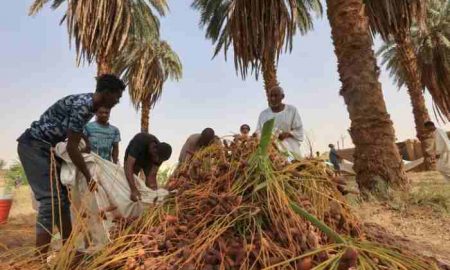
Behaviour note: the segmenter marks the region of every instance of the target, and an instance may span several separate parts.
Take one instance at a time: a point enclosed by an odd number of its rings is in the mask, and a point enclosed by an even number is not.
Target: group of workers
[[[58,182],[58,177],[53,177],[52,164],[62,162],[52,154],[52,148],[61,142],[67,141],[67,152],[73,163],[86,180],[91,191],[95,191],[95,181],[87,167],[82,154],[92,151],[101,157],[117,164],[119,160],[119,143],[121,139],[119,129],[109,123],[110,110],[118,103],[126,87],[122,80],[111,74],[98,76],[95,92],[83,94],[69,95],[59,100],[46,110],[18,139],[18,154],[33,193],[39,204],[36,225],[36,246],[41,254],[47,254],[52,235],[53,224],[57,226],[64,242],[70,236],[72,229],[69,197],[67,189]],[[130,199],[137,202],[141,197],[134,181],[134,176],[143,171],[145,176],[145,184],[152,189],[157,189],[157,173],[160,165],[171,157],[172,149],[170,145],[147,133],[139,133],[132,138],[125,151],[124,170],[131,192]],[[300,144],[303,140],[303,127],[298,111],[294,106],[282,103],[285,96],[283,89],[277,86],[271,89],[267,94],[269,107],[260,114],[255,134],[259,134],[264,123],[268,120],[275,118],[275,130],[283,149],[292,153],[296,158],[300,158]],[[220,140],[212,128],[206,128],[200,133],[189,136],[182,148],[178,159],[179,163],[189,162],[192,156],[200,149]],[[241,136],[250,136],[250,126],[245,124],[240,127]],[[82,139],[85,143],[86,147],[79,147]],[[95,121],[89,122],[96,115]]]
[[[70,236],[72,229],[69,197],[67,189],[58,182],[58,177],[53,177],[54,173],[51,165],[56,163],[56,168],[61,161],[52,154],[52,147],[61,142],[67,141],[67,151],[73,163],[86,180],[91,190],[95,190],[94,181],[81,153],[94,152],[104,159],[115,163],[119,163],[119,143],[121,138],[119,129],[109,123],[110,111],[119,101],[126,87],[122,80],[113,75],[107,74],[98,77],[95,93],[69,95],[59,100],[46,110],[37,121],[32,122],[31,126],[18,138],[18,154],[31,188],[39,205],[36,226],[36,246],[41,254],[46,254],[51,240],[53,224],[57,226],[64,242]],[[139,133],[132,138],[125,151],[124,166],[125,175],[130,188],[130,200],[137,201],[141,198],[133,177],[144,171],[146,187],[157,190],[157,172],[162,163],[172,156],[172,147],[149,133]],[[254,135],[259,136],[265,122],[275,118],[274,132],[278,138],[280,150],[289,152],[294,159],[301,159],[300,145],[304,136],[301,118],[296,108],[283,102],[285,95],[282,87],[276,86],[267,92],[268,108],[261,112]],[[435,134],[433,149],[437,154],[437,168],[446,178],[450,180],[450,143],[445,131],[436,128],[429,120],[424,126]],[[180,164],[188,162],[197,151],[215,142],[221,142],[212,128],[205,128],[202,132],[189,136],[182,148],[178,160]],[[340,172],[339,163],[341,159],[333,145],[329,145],[330,149],[330,160],[335,168],[336,174]],[[250,126],[244,123],[240,128],[240,136],[246,137],[250,136]],[[82,139],[87,147],[79,147]],[[89,122],[96,115],[95,121]]]

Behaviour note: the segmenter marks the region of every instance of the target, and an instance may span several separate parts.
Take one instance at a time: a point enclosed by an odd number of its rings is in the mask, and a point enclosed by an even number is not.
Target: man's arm
[[[261,135],[262,128],[264,123],[263,122],[263,112],[259,115],[257,123],[257,127],[255,131],[255,132],[258,136]]]
[[[140,197],[140,193],[137,189],[134,180],[134,168],[136,163],[136,159],[133,157],[128,155],[127,159],[125,160],[124,169],[126,178],[131,191],[130,198],[132,201],[136,201],[141,198]]]
[[[115,128],[115,135],[113,143],[112,156],[113,162],[116,164],[118,164],[119,148],[119,143],[121,140],[120,132],[118,128]]]
[[[296,108],[295,109],[294,114],[294,118],[292,124],[291,133],[292,137],[301,142],[303,142],[304,138],[304,133],[302,121],[300,116]]]
[[[85,177],[88,184],[89,185],[92,178],[80,151],[78,147],[79,145],[80,140],[82,136],[82,133],[75,132],[69,129],[68,132],[68,138],[67,149],[69,156],[74,164],[77,168]]]
[[[119,150],[119,143],[115,143],[113,144],[112,155],[112,159],[115,164],[119,163],[118,162]]]
[[[191,155],[193,154],[188,150],[189,146],[188,146],[190,142],[188,138],[184,144],[180,152],[179,160],[178,160],[180,164],[188,160],[190,154]]]
[[[154,165],[150,170],[148,173],[146,181],[147,188],[148,187],[152,189],[155,190],[158,188],[157,183],[157,173],[159,169],[159,166]]]

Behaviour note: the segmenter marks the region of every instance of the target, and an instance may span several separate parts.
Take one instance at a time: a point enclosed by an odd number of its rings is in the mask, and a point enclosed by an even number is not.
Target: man
[[[136,187],[134,180],[134,175],[138,175],[141,170],[143,170],[146,177],[145,183],[150,189],[157,190],[157,173],[159,168],[162,163],[170,158],[172,152],[172,148],[169,144],[162,142],[162,143],[153,135],[146,133],[138,133],[130,142],[125,153],[124,168],[126,177],[131,191],[130,199],[133,201],[138,201],[142,196]]]
[[[329,154],[329,159],[330,161],[333,165],[336,177],[337,175],[338,177],[341,173],[340,166],[340,162],[342,159],[337,153],[337,152],[334,145],[333,144],[329,144],[330,151]]]
[[[249,136],[250,130],[250,126],[247,124],[243,124],[242,126],[241,124],[240,131],[240,137],[243,138],[248,138]]]
[[[219,139],[215,134],[214,130],[211,128],[206,128],[199,134],[192,134],[186,141],[181,150],[179,158],[179,164],[183,163],[190,160],[195,153],[201,149],[209,145],[214,141],[220,141]]]
[[[272,119],[275,119],[274,128],[279,140],[281,141],[281,148],[286,151],[292,154],[295,159],[299,160],[301,157],[300,145],[304,138],[303,125],[299,114],[297,110],[294,106],[282,103],[284,98],[285,98],[284,91],[281,87],[278,86],[271,88],[268,94],[268,103],[269,107],[261,113],[258,120],[257,133],[261,135],[262,128],[265,122]]]
[[[430,148],[426,150],[430,153],[435,152],[437,161],[436,164],[436,169],[444,176],[447,181],[450,181],[450,142],[446,132],[442,129],[436,127],[432,121],[427,121],[424,125],[427,130],[434,133],[434,140]]]
[[[51,239],[53,225],[56,223],[64,241],[69,237],[71,230],[70,205],[66,188],[56,181],[55,172],[51,170],[51,164],[55,162],[50,150],[58,143],[68,139],[67,150],[71,159],[78,169],[84,176],[89,185],[93,181],[79,149],[79,144],[83,134],[83,129],[99,108],[103,106],[110,108],[114,107],[119,101],[125,88],[124,83],[114,75],[103,75],[97,78],[97,84],[95,93],[72,95],[62,98],[43,113],[39,120],[32,123],[30,128],[25,131],[18,139],[18,154],[35,197],[39,204],[36,227],[36,246],[41,255],[46,255]]]
[[[109,125],[110,112],[110,108],[102,107],[97,110],[96,115],[96,121],[90,123],[85,126],[84,130],[84,134],[88,139],[92,151],[96,153],[105,160],[112,161],[117,164],[118,160],[119,151],[120,133],[118,128],[110,124]]]

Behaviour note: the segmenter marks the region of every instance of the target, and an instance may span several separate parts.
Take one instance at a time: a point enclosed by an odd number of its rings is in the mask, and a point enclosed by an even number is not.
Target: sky
[[[259,113],[267,107],[262,80],[250,76],[244,81],[236,74],[232,57],[225,61],[223,53],[212,59],[214,48],[210,40],[205,39],[204,30],[199,27],[199,13],[190,7],[190,1],[169,1],[170,13],[161,20],[161,38],[167,40],[180,57],[183,65],[183,77],[179,82],[166,82],[162,97],[151,112],[150,121],[150,132],[173,146],[173,153],[169,163],[174,163],[184,142],[190,134],[199,133],[204,127],[212,127],[221,136],[237,133],[241,124],[248,123],[254,131]],[[66,95],[91,92],[95,89],[96,64],[76,66],[74,48],[70,49],[66,27],[59,24],[63,9],[55,11],[47,7],[34,17],[28,17],[27,12],[32,0],[9,1],[7,8],[0,9],[0,94],[0,158],[11,163],[17,160],[16,138],[52,104]],[[335,143],[343,137],[345,147],[351,146],[351,140],[347,132],[350,125],[348,114],[343,99],[339,94],[341,85],[338,79],[336,59],[331,40],[331,34],[327,18],[315,19],[314,30],[303,36],[295,37],[293,53],[281,55],[278,68],[278,79],[286,94],[285,103],[295,105],[300,112],[305,130],[313,143],[314,151],[326,151],[328,143]],[[415,137],[414,123],[409,98],[404,88],[399,90],[392,83],[384,68],[380,77],[387,107],[393,121],[397,138],[401,140]],[[121,157],[130,139],[140,130],[140,114],[134,110],[128,97],[125,93],[119,104],[112,110],[110,123],[118,127],[121,132]],[[427,95],[427,105],[432,115],[430,99]]]

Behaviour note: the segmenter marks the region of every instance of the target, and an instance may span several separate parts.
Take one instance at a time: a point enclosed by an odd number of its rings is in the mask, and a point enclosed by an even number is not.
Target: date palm
[[[131,100],[137,110],[141,108],[141,132],[148,132],[150,111],[161,96],[164,84],[167,79],[179,80],[182,75],[182,65],[180,59],[167,42],[155,40],[146,40],[132,39],[114,62],[114,71],[122,76],[127,83]]]
[[[411,101],[416,128],[417,137],[421,142],[425,165],[427,169],[433,168],[433,160],[427,150],[430,149],[430,138],[432,138],[432,132],[424,128],[424,123],[430,118],[425,103],[422,86],[417,57],[415,52],[410,30],[414,20],[422,28],[425,20],[426,14],[425,0],[389,0],[385,1],[373,0],[365,0],[367,15],[368,13],[371,28],[374,33],[379,33],[384,41],[394,41],[396,45],[402,67],[405,72],[405,81]]]
[[[436,117],[445,121],[450,119],[450,3],[446,0],[430,0],[427,5],[427,12],[425,29],[422,32],[416,25],[411,28],[411,38],[418,61],[418,68],[421,78],[422,88],[427,90],[432,96]],[[397,46],[395,42],[391,40],[382,45],[377,54],[383,58],[382,62],[390,72],[391,76],[400,88],[406,85],[407,76],[407,72],[403,66]]]
[[[206,28],[206,37],[215,44],[215,56],[223,49],[226,59],[229,48],[233,46],[235,68],[245,79],[249,70],[253,72],[257,78],[260,71],[262,71],[266,91],[278,85],[276,64],[279,56],[283,49],[289,52],[292,48],[293,38],[297,32],[304,33],[313,28],[311,12],[321,15],[322,11],[320,0],[199,0],[194,0],[192,6],[201,12],[200,25]]]
[[[69,39],[74,41],[77,57],[77,65],[84,59],[89,63],[95,60],[97,62],[98,74],[111,73],[113,59],[125,47],[131,36],[141,39],[152,37],[158,38],[159,34],[159,20],[154,11],[163,16],[168,8],[165,0],[98,0],[94,1],[90,0],[35,0],[30,9],[30,15],[34,15],[43,8],[44,5],[50,2],[53,9],[59,8],[65,3],[67,8],[61,22],[66,22],[69,36]]]
[[[395,144],[395,133],[392,122],[386,108],[381,87],[375,54],[372,48],[373,40],[370,31],[368,18],[365,13],[363,0],[327,0],[327,13],[338,63],[338,71],[342,85],[340,92],[347,106],[351,122],[350,134],[355,147],[354,158],[355,162],[353,167],[356,173],[356,180],[362,193],[385,193],[387,187],[400,188],[400,189],[408,187],[408,182],[398,150]]]

